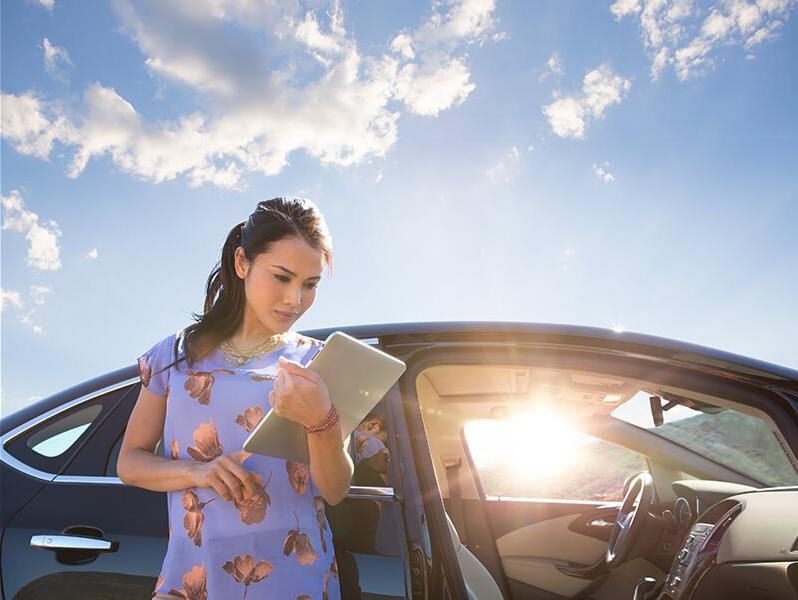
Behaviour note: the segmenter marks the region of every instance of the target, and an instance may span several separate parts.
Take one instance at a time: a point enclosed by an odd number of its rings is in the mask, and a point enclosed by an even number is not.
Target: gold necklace
[[[241,350],[236,347],[230,339],[225,340],[220,343],[220,347],[224,354],[226,362],[237,367],[242,367],[255,358],[259,357],[273,349],[283,340],[283,334],[277,334],[268,338],[263,342],[247,350]]]

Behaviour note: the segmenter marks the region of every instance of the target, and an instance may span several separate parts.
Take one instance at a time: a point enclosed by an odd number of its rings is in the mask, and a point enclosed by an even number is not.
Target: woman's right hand
[[[255,473],[243,467],[242,463],[252,454],[242,450],[233,453],[221,456],[211,461],[194,463],[195,487],[213,488],[224,500],[241,502],[247,497],[257,492],[257,477]]]

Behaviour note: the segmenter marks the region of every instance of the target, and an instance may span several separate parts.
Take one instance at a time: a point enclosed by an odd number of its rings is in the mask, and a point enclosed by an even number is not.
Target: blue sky
[[[691,341],[798,368],[798,240],[798,159],[796,0],[619,0],[615,2],[452,0],[437,2],[249,2],[245,0],[69,2],[55,0],[2,1],[2,409],[5,413],[84,379],[128,364],[161,337],[186,325],[201,307],[204,283],[231,225],[244,219],[259,200],[278,195],[309,196],[325,211],[334,237],[337,263],[300,327],[403,321],[506,320],[572,323],[625,329]]]

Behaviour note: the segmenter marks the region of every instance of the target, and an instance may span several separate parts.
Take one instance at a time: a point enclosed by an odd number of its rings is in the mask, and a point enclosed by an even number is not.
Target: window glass
[[[352,484],[358,486],[392,487],[390,479],[390,452],[388,448],[388,429],[382,400],[361,422],[356,428],[350,439],[350,451],[355,467]]]
[[[402,557],[407,547],[400,504],[392,497],[381,500],[359,498],[352,495],[336,506],[328,506],[326,512],[333,535],[339,572],[342,598],[355,597],[389,599],[406,597],[405,582],[407,574],[407,567]],[[388,425],[385,413],[385,401],[381,401],[360,423],[350,437],[349,449],[355,468],[352,480],[352,486],[391,487]]]
[[[641,390],[628,401],[613,411],[611,415],[675,442],[747,476],[768,485],[794,485],[798,483],[798,473],[789,460],[776,435],[763,419],[729,409],[692,403],[693,408],[686,406],[691,400],[683,398],[663,412],[663,425],[654,426],[650,403],[651,393]],[[663,395],[660,399],[661,405],[668,406],[669,399]]]
[[[42,456],[50,458],[57,457],[69,450],[102,411],[102,405],[96,404],[76,411],[55,420],[30,436],[27,441],[28,447],[34,452]]]
[[[648,469],[645,458],[637,453],[613,444],[579,433],[568,426],[567,421],[552,414],[540,413],[512,419],[482,419],[469,421],[465,425],[463,435],[486,496],[556,499],[578,501],[615,501],[623,499],[623,482],[630,476]]]

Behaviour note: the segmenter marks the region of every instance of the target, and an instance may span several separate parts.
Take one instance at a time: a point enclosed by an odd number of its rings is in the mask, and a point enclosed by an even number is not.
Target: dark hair
[[[193,315],[196,322],[185,328],[181,335],[184,348],[183,358],[187,358],[189,367],[206,355],[221,342],[233,335],[243,319],[245,303],[244,284],[235,271],[235,251],[241,246],[247,259],[252,262],[258,255],[268,251],[272,243],[288,237],[300,236],[312,247],[322,253],[325,266],[331,268],[333,256],[332,241],[323,215],[311,200],[279,197],[259,202],[255,210],[246,221],[235,225],[230,231],[223,245],[220,260],[211,272],[207,282],[203,313]],[[178,349],[180,342],[179,337],[175,345],[175,362],[179,362]]]

